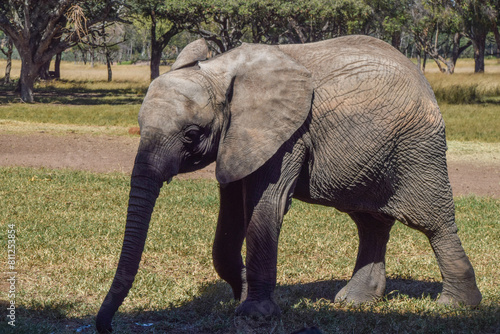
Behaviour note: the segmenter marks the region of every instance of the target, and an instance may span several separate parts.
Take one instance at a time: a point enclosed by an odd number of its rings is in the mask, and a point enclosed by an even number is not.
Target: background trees
[[[119,1],[109,0],[104,1],[90,0],[83,1],[71,0],[47,0],[43,1],[31,0],[5,0],[0,3],[0,28],[12,41],[18,52],[22,61],[22,65],[19,86],[22,100],[26,102],[33,102],[33,85],[39,74],[39,69],[57,54],[75,45],[81,40],[93,34],[99,34],[99,24],[103,24],[104,20],[112,21],[117,19],[122,6]]]
[[[64,57],[94,62],[97,55],[109,64],[115,59],[119,61],[143,59],[150,61],[151,80],[159,75],[160,62],[173,58],[187,42],[201,36],[208,40],[214,53],[224,52],[245,42],[274,44],[285,43],[307,43],[349,34],[368,34],[387,41],[408,56],[418,57],[421,70],[425,70],[425,61],[428,57],[433,59],[443,72],[452,74],[458,57],[472,45],[476,72],[483,72],[487,42],[498,51],[500,47],[500,0],[300,0],[62,0],[1,0],[0,5],[0,27],[3,50],[7,52],[10,39],[22,60],[22,70],[19,86],[22,99],[27,102],[33,101],[33,84],[36,78],[46,75],[51,58],[71,48],[73,52],[65,52]]]

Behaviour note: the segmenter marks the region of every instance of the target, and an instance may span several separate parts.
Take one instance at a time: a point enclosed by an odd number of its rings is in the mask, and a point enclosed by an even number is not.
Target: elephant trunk
[[[96,325],[99,333],[106,333],[112,331],[111,323],[113,316],[127,295],[131,287],[138,269],[144,247],[152,212],[157,198],[164,181],[166,180],[165,176],[159,171],[163,170],[147,162],[150,159],[144,159],[144,156],[139,152],[136,159],[131,179],[131,188],[129,198],[127,219],[123,244],[119,261],[115,276],[110,289],[102,304],[96,319]]]

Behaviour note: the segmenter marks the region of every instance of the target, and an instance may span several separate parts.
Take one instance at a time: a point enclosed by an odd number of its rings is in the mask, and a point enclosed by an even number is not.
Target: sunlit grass
[[[63,61],[61,64],[61,80],[68,81],[89,82],[94,83],[98,82],[107,83],[107,66],[96,62],[94,68],[88,63],[86,64]],[[149,85],[150,77],[150,70],[148,65],[120,65],[116,63],[112,65],[113,81],[117,83],[129,82],[133,82],[137,84],[142,84]],[[18,79],[20,75],[21,65],[21,60],[13,60],[12,62],[11,79]],[[3,75],[6,63],[6,59],[0,59],[0,73]],[[168,66],[160,66],[160,73],[164,73],[171,68]],[[53,70],[54,63],[52,61],[50,70]]]
[[[470,58],[459,58],[456,64],[455,70],[454,74],[473,74],[475,66],[474,59]],[[500,59],[491,58],[489,59],[485,59],[485,73],[490,74],[488,73],[493,73],[500,74]],[[426,74],[440,74],[439,69],[435,63],[432,59],[428,59],[425,71],[426,71]],[[417,61],[413,60],[415,63]]]
[[[2,134],[20,134],[27,135],[35,133],[48,133],[52,135],[67,135],[68,133],[75,134],[107,135],[115,135],[119,136],[126,135],[131,135],[129,132],[130,127],[126,126],[105,126],[69,124],[42,123],[0,119],[0,128]]]
[[[500,104],[493,103],[485,104],[469,104],[459,105],[440,103],[440,109],[444,119],[446,127],[446,136],[448,140],[464,141],[500,142]]]
[[[500,97],[500,72],[496,73],[482,74],[462,74],[446,75],[439,73],[426,75],[435,93],[437,100],[441,102],[460,104],[491,101],[498,102]]]
[[[373,304],[356,307],[332,303],[333,296],[347,282],[353,268],[357,247],[357,232],[354,224],[346,215],[329,208],[310,205],[295,201],[283,225],[279,249],[277,301],[283,311],[281,321],[251,322],[252,331],[247,331],[249,323],[233,318],[237,302],[232,301],[229,287],[219,280],[211,264],[211,249],[218,207],[217,184],[212,180],[175,181],[163,188],[154,213],[140,270],[133,288],[114,320],[118,333],[190,332],[194,333],[289,333],[306,325],[320,327],[325,333],[398,332],[419,333],[494,332],[498,329],[500,289],[496,281],[500,274],[500,230],[497,225],[500,200],[487,198],[465,197],[456,199],[457,223],[463,244],[475,268],[479,287],[484,297],[482,304],[474,309],[464,307],[450,308],[437,305],[434,300],[441,288],[439,271],[430,247],[423,235],[398,223],[393,229],[388,247],[387,265],[388,283],[386,299]],[[17,333],[70,333],[83,326],[93,325],[95,315],[111,283],[121,246],[129,185],[129,177],[122,174],[97,174],[70,171],[22,168],[0,168],[0,195],[3,209],[0,213],[0,228],[5,231],[7,224],[16,224],[18,291],[16,298],[18,321]],[[0,247],[6,250],[6,238],[1,238]],[[152,327],[140,327],[136,323],[152,323]],[[2,288],[1,300],[7,300]],[[3,321],[0,330],[7,328]]]
[[[0,105],[0,120],[11,120],[25,122],[40,123],[63,124],[89,125],[100,126],[137,126],[137,117],[140,105],[136,104],[116,105],[110,104],[84,105],[46,104],[27,104],[11,103],[13,104]]]
[[[448,140],[447,143],[448,148],[447,153],[447,161],[464,161],[473,162],[479,164],[487,163],[488,164],[500,164],[500,142],[489,143],[485,142],[461,141]]]

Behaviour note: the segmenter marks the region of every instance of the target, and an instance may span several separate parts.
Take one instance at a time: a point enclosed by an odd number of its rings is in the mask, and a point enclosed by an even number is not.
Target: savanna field
[[[385,298],[372,304],[357,307],[333,302],[334,295],[349,281],[354,266],[357,249],[357,233],[355,225],[348,216],[333,209],[294,201],[290,212],[286,215],[280,239],[278,266],[278,284],[274,297],[282,311],[281,319],[266,321],[234,318],[234,311],[237,305],[227,284],[219,279],[212,265],[211,250],[218,212],[218,193],[216,181],[209,179],[187,180],[176,179],[163,187],[152,218],[145,251],[134,286],[113,321],[116,333],[289,333],[306,326],[316,326],[324,333],[500,333],[500,217],[500,197],[455,196],[456,218],[460,237],[475,270],[478,285],[483,295],[483,302],[477,308],[440,306],[435,301],[441,290],[441,276],[432,250],[423,234],[397,223],[391,232],[386,261],[388,279]],[[0,167],[0,244],[2,264],[0,333],[93,333],[95,316],[113,279],[122,242],[129,188],[129,175],[122,173],[96,173],[62,169],[15,167]],[[68,133],[84,133],[96,136],[130,136],[127,129],[137,126],[137,114],[149,83],[148,66],[113,65],[113,81],[108,84],[105,65],[91,66],[63,62],[60,81],[41,82],[36,85],[35,105],[21,103],[11,87],[0,86],[0,134],[34,134],[43,131],[64,139]],[[474,61],[460,59],[455,75],[440,74],[432,63],[427,64],[427,76],[437,96],[445,121],[450,150],[454,156],[480,154],[487,157],[489,164],[500,163],[500,62],[495,59],[486,60],[486,74],[472,74]],[[16,326],[13,330],[5,320],[8,296],[7,231],[14,229],[16,242]],[[15,79],[19,76],[20,63],[15,61],[12,74]],[[5,61],[0,60],[0,70],[5,69]]]

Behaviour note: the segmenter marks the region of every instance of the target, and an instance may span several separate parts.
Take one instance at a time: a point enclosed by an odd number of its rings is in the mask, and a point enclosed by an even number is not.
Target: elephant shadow
[[[336,293],[342,289],[348,282],[347,280],[326,280],[309,283],[292,285],[278,285],[274,295],[283,294],[283,298],[293,305],[306,298],[312,301],[316,301],[322,299],[333,303]],[[435,300],[442,289],[442,282],[437,282],[419,281],[411,279],[399,278],[387,278],[386,283],[386,290],[385,299],[389,300],[397,298],[401,296],[406,296],[412,298],[421,298],[428,295]]]
[[[162,310],[139,312],[135,314],[126,315],[127,318],[133,318],[133,324],[130,319],[124,321],[133,326],[154,324],[156,330],[168,332],[172,331],[172,327],[185,329],[198,321],[206,321],[211,328],[217,327],[217,322],[222,327],[229,325],[230,329],[227,328],[221,332],[236,333],[291,333],[299,329],[304,324],[313,325],[318,312],[323,314],[318,317],[336,318],[341,323],[344,317],[357,317],[361,323],[366,318],[372,316],[374,312],[361,311],[354,309],[335,310],[331,308],[335,294],[349,281],[343,280],[327,280],[301,284],[277,285],[274,295],[283,312],[280,321],[275,321],[248,319],[240,319],[234,316],[234,312],[239,303],[233,299],[231,290],[225,282],[219,280],[204,284],[199,290],[196,297],[179,305]],[[387,278],[386,299],[390,300],[400,298],[413,298],[420,299],[429,297],[435,300],[442,289],[442,282],[429,282],[398,278]],[[297,319],[301,319],[299,328],[289,325]],[[325,304],[318,309],[309,305],[317,302]],[[380,315],[388,319],[395,314]],[[212,333],[209,329],[206,333]]]
[[[172,305],[164,309],[156,310],[147,309],[147,305],[142,309],[128,313],[118,313],[113,321],[116,332],[149,333],[253,333],[290,333],[298,329],[304,324],[313,325],[317,317],[326,317],[342,326],[342,319],[353,316],[361,322],[366,318],[370,316],[370,312],[345,309],[337,310],[330,307],[335,295],[348,282],[344,280],[327,280],[301,284],[283,285],[277,285],[275,292],[275,299],[282,309],[283,313],[280,321],[271,321],[241,320],[234,316],[234,311],[239,303],[232,298],[230,286],[221,280],[204,283],[192,299]],[[64,311],[77,305],[62,304],[33,309],[19,308],[19,313],[22,318],[42,319],[57,319],[55,327],[63,326],[64,332],[94,333],[95,316],[90,316],[79,318],[67,318]],[[409,279],[395,278],[387,278],[386,299],[389,300],[404,296],[412,298],[436,298],[442,287],[442,283],[418,281]],[[307,304],[308,303],[324,304],[318,309]],[[294,327],[293,323],[297,323],[296,318],[301,320],[299,328]],[[24,324],[28,329],[33,324],[30,320]],[[389,318],[395,314],[386,314],[382,317]]]

